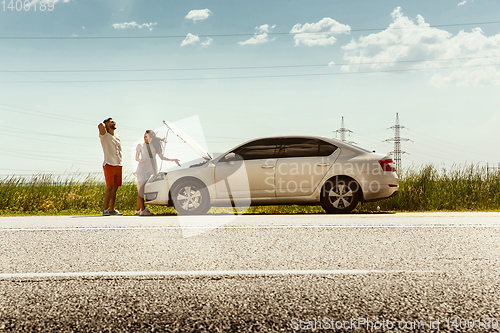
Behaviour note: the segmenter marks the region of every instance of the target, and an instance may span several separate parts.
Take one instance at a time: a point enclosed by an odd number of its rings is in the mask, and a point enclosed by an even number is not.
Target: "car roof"
[[[275,136],[259,137],[246,141],[249,142],[262,139],[272,139],[291,138],[306,138],[315,139],[332,140],[336,142],[342,142],[340,141],[335,139],[322,136],[304,135],[279,135]]]
[[[277,136],[259,137],[247,141],[241,144],[234,147],[233,149],[242,146],[246,144],[257,140],[266,139],[299,138],[314,139],[318,139],[326,141],[331,143],[341,148],[345,148],[351,150],[356,150],[361,151],[367,153],[371,153],[372,151],[366,149],[343,141],[332,138],[322,136],[304,135],[281,135]]]

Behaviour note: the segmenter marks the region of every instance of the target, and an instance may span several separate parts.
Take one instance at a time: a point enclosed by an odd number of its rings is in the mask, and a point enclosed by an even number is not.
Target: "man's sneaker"
[[[106,208],[103,212],[103,216],[109,216],[110,214],[109,210],[107,209]]]
[[[141,215],[141,210],[135,210],[135,214],[133,215]]]
[[[109,215],[119,215],[119,216],[123,215],[122,213],[115,209],[115,210],[109,212]]]
[[[154,214],[152,213],[146,208],[145,209],[141,211],[140,215],[143,216],[151,216]]]

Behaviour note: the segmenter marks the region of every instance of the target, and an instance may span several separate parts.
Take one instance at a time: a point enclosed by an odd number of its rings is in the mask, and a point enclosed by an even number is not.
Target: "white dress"
[[[157,153],[153,145],[147,144],[145,142],[137,145],[136,150],[139,154],[139,159],[145,162],[143,163],[139,162],[135,174],[139,182],[146,181],[150,178],[149,177],[157,172],[157,166],[156,157]],[[149,152],[147,148],[149,146],[152,158],[150,156]]]

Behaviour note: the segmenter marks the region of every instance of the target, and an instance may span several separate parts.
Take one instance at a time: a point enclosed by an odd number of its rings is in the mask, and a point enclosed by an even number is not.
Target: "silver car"
[[[214,159],[200,146],[184,134],[172,124],[164,123],[194,149],[205,160],[201,163],[170,172],[160,172],[149,179],[145,187],[145,201],[149,204],[174,206],[179,215],[205,214],[212,206],[240,207],[245,206],[278,205],[321,205],[327,213],[350,213],[361,202],[378,201],[398,194],[398,178],[390,156],[378,154],[350,144],[330,138],[311,136],[283,136],[259,138],[241,144]]]

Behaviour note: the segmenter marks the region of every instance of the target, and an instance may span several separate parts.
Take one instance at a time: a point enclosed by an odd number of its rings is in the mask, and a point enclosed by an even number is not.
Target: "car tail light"
[[[393,160],[391,159],[387,159],[383,160],[380,160],[379,163],[384,171],[393,171],[395,172],[396,170],[393,164]]]

